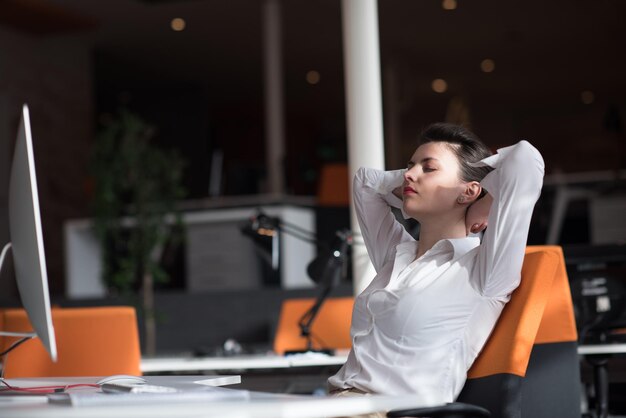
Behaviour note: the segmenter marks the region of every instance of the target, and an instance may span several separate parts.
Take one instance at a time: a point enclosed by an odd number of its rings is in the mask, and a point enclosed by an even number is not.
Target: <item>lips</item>
[[[417,194],[417,192],[412,188],[407,186],[403,188],[403,193],[404,195]]]

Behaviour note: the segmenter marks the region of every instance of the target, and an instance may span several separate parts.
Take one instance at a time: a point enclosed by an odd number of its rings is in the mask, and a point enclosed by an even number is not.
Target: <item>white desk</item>
[[[141,360],[141,369],[143,373],[183,372],[202,371],[234,371],[268,369],[287,369],[301,367],[342,366],[347,359],[347,354],[339,354],[334,356],[314,355],[294,355],[290,356],[266,355],[259,355],[224,357],[178,357],[146,358]]]
[[[156,385],[166,385],[173,380],[187,384],[192,383],[196,383],[207,386],[223,386],[241,384],[241,376],[237,375],[199,375],[195,376],[189,375],[184,376],[145,376],[144,378],[150,383]],[[41,378],[14,378],[4,379],[12,386],[26,388],[36,386],[56,386],[78,384],[93,384],[103,377],[69,377],[51,378],[43,377]]]
[[[291,356],[267,355],[256,355],[225,357],[171,357],[145,358],[141,360],[141,369],[143,373],[178,372],[207,371],[227,371],[269,369],[285,369],[301,367],[342,366],[347,359],[347,352],[330,356],[317,356],[299,355]],[[578,346],[578,354],[583,356],[596,355],[626,354],[626,344],[595,344]]]
[[[626,354],[626,344],[591,344],[589,345],[582,345],[578,346],[578,354],[583,355],[601,355],[622,354]]]
[[[609,400],[609,387],[608,362],[609,358],[615,355],[621,355],[626,354],[626,344],[612,344],[598,344],[582,345],[578,346],[578,354],[584,356],[588,362],[593,366],[594,372],[594,389],[596,396],[596,416],[600,418],[605,418],[608,416]]]
[[[116,405],[80,407],[45,403],[14,402],[0,398],[0,416],[22,418],[70,418],[74,417],[101,418],[184,417],[202,417],[273,418],[305,418],[334,417],[416,407],[414,396],[367,396],[351,398],[316,397],[282,395],[252,392],[248,400],[215,401],[199,403],[162,403],[147,405]],[[177,379],[173,375],[170,379]]]

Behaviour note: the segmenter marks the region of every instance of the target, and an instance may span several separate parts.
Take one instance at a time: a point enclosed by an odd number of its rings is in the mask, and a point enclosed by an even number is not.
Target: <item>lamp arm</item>
[[[324,251],[324,257],[330,256],[324,263],[323,258],[318,255],[307,267],[307,271],[311,279],[323,286],[313,306],[302,315],[298,322],[302,335],[307,341],[307,351],[312,349],[311,327],[318,314],[321,307],[333,289],[347,273],[347,263],[348,251],[353,242],[352,233],[348,230],[337,230],[335,243],[329,244],[318,239],[316,234],[299,226],[264,214],[259,210],[258,214],[250,219],[252,225],[242,228],[242,232],[249,235],[254,233],[272,236],[272,254],[277,255],[277,244],[281,238],[277,231],[294,237],[302,241],[313,244]],[[272,267],[276,270],[277,264],[273,260]]]
[[[302,236],[308,236],[307,240],[314,240],[315,242],[319,242],[318,241],[314,232],[309,231],[295,224],[288,222],[279,219],[278,221],[280,229],[288,228],[298,233],[302,234]]]
[[[298,323],[301,331],[301,336],[307,338],[307,349],[312,349],[311,332],[311,327],[318,314],[321,307],[327,298],[331,291],[333,287],[332,282],[328,282],[324,287],[317,297],[315,302],[310,309],[306,311],[300,319]]]
[[[323,279],[324,285],[315,302],[310,309],[306,311],[300,319],[298,323],[301,331],[301,335],[307,339],[307,351],[312,349],[311,327],[318,314],[321,307],[328,297],[332,290],[340,280],[346,273],[345,269],[348,249],[351,241],[351,236],[343,233],[338,236],[342,239],[338,252],[335,258],[330,258],[325,266]]]
[[[292,230],[293,226],[291,225],[285,225],[281,223],[278,228],[278,230],[292,236],[305,242],[313,244],[319,247],[324,244],[318,240],[312,232],[305,231],[300,228],[299,230]],[[304,235],[308,234],[309,236]]]

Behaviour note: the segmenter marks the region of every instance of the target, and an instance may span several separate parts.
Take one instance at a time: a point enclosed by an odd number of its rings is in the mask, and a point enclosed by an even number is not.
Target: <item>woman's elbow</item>
[[[542,155],[532,144],[525,140],[521,140],[515,148],[511,156],[512,162],[514,164],[519,164],[521,168],[526,169],[533,167],[537,169],[537,172],[543,176],[545,165]]]

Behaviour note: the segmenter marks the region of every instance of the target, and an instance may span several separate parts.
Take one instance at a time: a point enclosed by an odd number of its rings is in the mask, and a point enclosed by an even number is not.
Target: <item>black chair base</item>
[[[446,418],[487,418],[491,417],[491,413],[487,409],[474,405],[456,402],[434,407],[417,408],[402,410],[391,411],[387,413],[387,417],[391,418],[412,417]]]

